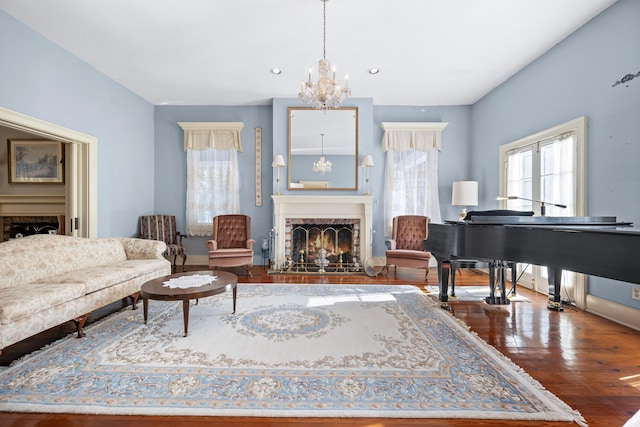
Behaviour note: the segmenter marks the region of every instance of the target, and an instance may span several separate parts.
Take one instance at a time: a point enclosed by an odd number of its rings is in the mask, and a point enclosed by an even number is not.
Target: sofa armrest
[[[128,259],[164,259],[163,255],[167,248],[165,243],[161,241],[135,238],[119,238],[125,250]]]
[[[206,243],[207,246],[209,251],[214,251],[218,249],[218,247],[217,240],[208,240]]]
[[[253,249],[254,246],[256,242],[255,239],[248,239],[246,243],[246,248],[249,249]]]

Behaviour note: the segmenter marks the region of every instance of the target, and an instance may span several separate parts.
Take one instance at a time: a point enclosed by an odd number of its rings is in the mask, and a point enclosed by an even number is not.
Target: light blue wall
[[[381,149],[381,121],[446,121],[439,170],[439,193],[443,220],[455,218],[459,208],[450,206],[452,181],[476,178],[480,183],[480,209],[495,209],[498,184],[498,146],[582,115],[588,116],[588,213],[592,215],[611,215],[640,224],[640,173],[637,164],[640,154],[640,78],[616,87],[610,86],[626,74],[640,72],[640,2],[636,0],[619,0],[616,4],[472,106],[432,107],[374,106],[371,98],[349,99],[347,106],[359,106],[359,155],[372,154],[376,166],[370,170],[371,192],[374,198],[374,255],[384,254],[382,218],[384,155]],[[183,107],[153,106],[6,14],[0,10],[0,106],[95,136],[98,140],[98,232],[100,236],[135,235],[138,215],[156,212],[175,212],[180,225],[184,227],[184,208],[186,164],[178,121],[241,121],[245,123],[243,138],[244,151],[239,157],[240,167],[248,172],[242,176],[241,210],[253,217],[253,236],[258,242],[267,237],[272,221],[271,195],[275,186],[275,176],[270,166],[273,154],[287,154],[287,106],[300,105],[297,99],[274,99],[272,107]],[[589,293],[638,308],[640,304],[630,299],[630,285],[590,277]],[[263,130],[263,207],[256,207],[253,185],[254,155],[254,130],[259,125]],[[187,242],[189,253],[205,254],[204,239],[188,238]],[[359,190],[322,193],[340,195],[364,193],[364,175],[359,170]],[[303,194],[307,192],[287,192],[283,173],[282,194]]]
[[[137,217],[142,214],[154,211],[154,135],[153,131],[154,109],[152,105],[94,69],[0,10],[0,106],[20,113],[98,137],[98,235],[102,237],[111,236],[129,236],[137,233]]]
[[[271,179],[273,172],[271,167],[272,157],[272,115],[270,106],[233,107],[215,106],[157,106],[155,117],[156,144],[155,149],[155,213],[175,214],[179,230],[185,233],[186,175],[186,154],[183,148],[183,131],[177,123],[182,122],[243,122],[242,140],[243,152],[238,153],[238,164],[240,172],[240,213],[248,215],[252,218],[252,238],[256,239],[255,264],[262,264],[261,241],[269,237],[269,232],[272,226],[272,205],[271,201],[272,187]],[[255,127],[262,127],[262,206],[256,206],[255,177]],[[206,237],[190,237],[183,241],[187,254],[207,256]]]
[[[480,182],[482,204],[492,205],[498,193],[498,146],[584,115],[588,117],[588,144],[587,195],[588,215],[615,215],[620,219],[640,225],[640,169],[638,165],[640,158],[640,78],[631,81],[626,85],[611,86],[627,74],[640,72],[640,0],[620,0],[541,57],[474,105],[472,109],[472,177]],[[590,294],[640,309],[640,302],[631,299],[631,285],[590,276],[588,288]]]

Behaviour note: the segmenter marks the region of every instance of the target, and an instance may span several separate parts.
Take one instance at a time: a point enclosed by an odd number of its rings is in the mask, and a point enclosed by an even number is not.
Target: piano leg
[[[563,311],[561,296],[560,294],[561,286],[562,268],[547,267],[548,276],[549,292],[549,296],[548,309],[559,311]]]
[[[517,295],[516,291],[517,279],[517,263],[510,261],[509,261],[507,265],[511,270],[512,286],[511,288],[510,295],[515,296]]]
[[[440,288],[439,295],[439,299],[441,303],[440,307],[445,310],[450,311],[451,309],[448,303],[448,290],[449,276],[451,268],[451,261],[443,261],[439,263],[440,265],[438,269],[440,274],[439,273]]]
[[[485,298],[485,302],[488,304],[502,305],[506,305],[510,304],[510,300],[506,297],[506,275],[505,271],[508,264],[503,261],[494,261],[489,262],[489,272],[490,296]],[[500,290],[500,294],[496,295],[495,291],[498,286]]]

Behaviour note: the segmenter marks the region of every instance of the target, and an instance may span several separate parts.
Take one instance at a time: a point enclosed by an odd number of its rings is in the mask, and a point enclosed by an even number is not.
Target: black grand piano
[[[562,269],[632,283],[640,283],[640,229],[632,227],[630,223],[617,222],[615,217],[559,217],[493,216],[477,216],[468,221],[448,221],[443,224],[430,223],[428,238],[424,240],[423,247],[434,255],[438,263],[439,289],[439,299],[443,308],[448,309],[449,272],[452,261],[461,258],[484,260],[496,260],[528,263],[547,267],[549,279],[549,309],[563,310],[560,292]]]

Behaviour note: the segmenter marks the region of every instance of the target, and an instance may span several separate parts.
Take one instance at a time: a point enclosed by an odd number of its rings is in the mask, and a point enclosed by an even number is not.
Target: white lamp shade
[[[285,163],[282,155],[279,154],[275,156],[272,163],[272,167],[284,167],[285,165]]]
[[[452,205],[457,206],[478,206],[478,181],[460,181],[453,183],[452,198]]]
[[[365,155],[362,159],[361,163],[361,167],[373,167],[374,165],[374,163],[371,155]]]

